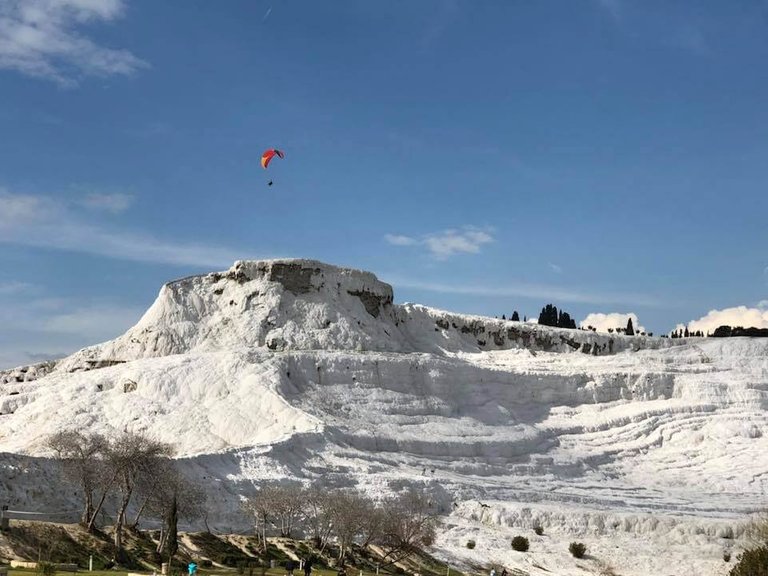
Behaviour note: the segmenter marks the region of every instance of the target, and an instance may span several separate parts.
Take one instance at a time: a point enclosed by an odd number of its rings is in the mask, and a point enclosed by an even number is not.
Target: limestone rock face
[[[45,441],[50,434],[71,428],[110,436],[133,431],[173,445],[183,472],[207,490],[211,526],[222,532],[252,529],[252,519],[243,515],[241,501],[264,482],[299,481],[358,488],[381,498],[412,484],[425,492],[451,517],[438,545],[465,554],[468,537],[509,549],[509,540],[524,525],[548,528],[536,551],[552,538],[552,554],[563,553],[565,565],[545,573],[571,573],[567,544],[577,538],[593,549],[621,533],[644,540],[645,562],[636,570],[637,553],[614,558],[621,574],[721,574],[725,527],[763,506],[768,480],[768,338],[668,339],[562,329],[443,311],[415,304],[394,304],[392,287],[368,273],[309,260],[237,261],[229,270],[181,279],[164,285],[154,303],[135,326],[112,341],[89,347],[57,362],[0,372],[0,498],[20,510],[78,510],[81,500],[75,491],[62,490]],[[653,563],[679,545],[696,546],[695,553],[681,554],[674,570]],[[477,556],[473,563],[487,563],[490,558]]]
[[[90,369],[105,362],[122,362],[147,357],[157,357],[199,350],[216,350],[242,347],[274,350],[337,349],[402,351],[410,348],[395,326],[392,287],[368,272],[338,267],[311,260],[284,259],[280,260],[238,261],[228,271],[184,278],[164,285],[155,302],[136,325],[125,334],[110,342],[82,350],[60,364],[58,370],[74,371]]]

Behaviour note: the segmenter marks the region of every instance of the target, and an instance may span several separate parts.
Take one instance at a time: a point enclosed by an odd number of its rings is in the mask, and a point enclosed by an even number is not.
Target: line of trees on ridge
[[[377,546],[384,553],[380,560],[383,566],[391,565],[434,543],[438,520],[435,506],[424,493],[412,489],[393,497],[377,501],[358,491],[351,489],[329,489],[314,485],[307,487],[296,483],[265,485],[252,497],[244,501],[243,508],[252,515],[260,547],[266,551],[267,531],[271,528],[279,531],[280,536],[291,537],[299,532],[310,537],[318,553],[322,553],[333,539],[339,548],[339,562],[343,563],[354,543],[364,549],[371,545]]]

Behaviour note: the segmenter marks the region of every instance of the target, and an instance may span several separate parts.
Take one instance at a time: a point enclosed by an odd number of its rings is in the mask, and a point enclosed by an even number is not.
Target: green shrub
[[[529,540],[522,536],[516,536],[511,540],[511,545],[514,550],[522,552],[527,551],[529,547]]]
[[[768,546],[765,545],[758,548],[745,551],[740,557],[738,563],[729,571],[729,576],[768,576]]]
[[[36,572],[44,576],[52,576],[56,574],[57,570],[57,565],[51,562],[38,562],[37,565]]]
[[[540,525],[536,525],[534,528],[534,532],[538,535],[540,536],[543,535],[544,531],[543,527]]]
[[[466,547],[469,549],[474,549],[476,545],[476,544],[475,540],[468,540],[466,543]]]
[[[572,555],[576,558],[583,558],[586,552],[587,547],[583,543],[577,542],[572,542],[569,546],[569,550]]]
[[[207,559],[203,559],[198,562],[198,563],[201,568],[211,568],[213,564],[211,560]]]

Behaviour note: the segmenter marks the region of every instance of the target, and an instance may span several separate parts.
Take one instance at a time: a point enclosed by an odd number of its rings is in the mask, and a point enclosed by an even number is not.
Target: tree
[[[347,490],[335,492],[332,496],[332,513],[333,531],[337,539],[340,549],[339,557],[342,562],[348,551],[357,538],[362,534],[366,515],[370,513],[372,508],[369,500],[357,491]]]
[[[255,497],[247,499],[243,504],[244,509],[253,515],[255,522],[254,527],[258,542],[264,552],[266,552],[267,548],[266,530],[271,514],[271,497],[267,492],[270,487],[262,487]]]
[[[566,311],[560,310],[557,326],[561,328],[575,329],[576,325],[575,320],[574,321]]]
[[[205,492],[199,487],[190,482],[180,471],[175,461],[170,459],[164,459],[158,463],[157,471],[151,475],[152,484],[148,487],[144,481],[140,481],[138,490],[148,495],[145,500],[146,510],[154,516],[162,520],[160,533],[156,550],[160,555],[167,556],[169,541],[177,538],[177,529],[178,517],[189,521],[203,517],[205,512],[204,506],[206,498]]]
[[[515,310],[512,315],[511,318],[512,321],[520,322],[520,318],[518,312]]]
[[[115,478],[119,493],[119,499],[114,532],[115,562],[119,563],[123,561],[122,531],[125,524],[126,512],[137,484],[142,477],[153,474],[162,458],[168,458],[171,454],[171,447],[167,444],[151,440],[140,434],[131,433],[127,432],[110,442],[107,452],[108,465],[112,474]]]
[[[55,453],[55,457],[60,463],[64,477],[71,482],[79,484],[83,494],[84,500],[80,523],[87,527],[89,532],[93,532],[96,516],[100,511],[106,496],[114,481],[104,467],[104,456],[108,444],[105,438],[98,434],[81,432],[72,430],[59,432],[49,437],[46,441],[46,445]],[[101,497],[97,500],[97,492],[101,492]]]
[[[722,325],[716,328],[712,335],[714,337],[730,337],[732,333],[732,329],[731,326],[726,325]]]
[[[539,316],[538,323],[541,325],[556,327],[558,324],[558,311],[556,307],[551,304],[547,304],[542,310]]]
[[[317,549],[323,551],[327,543],[332,531],[333,524],[332,509],[333,511],[331,493],[312,485],[304,494],[305,511],[304,518],[309,534]]]
[[[627,336],[633,336],[635,335],[634,328],[633,326],[631,316],[628,320],[625,332]]]
[[[424,547],[431,545],[434,541],[438,520],[427,497],[422,493],[414,490],[410,490],[404,494],[385,503],[383,524],[379,543],[385,553],[381,561],[388,560],[388,564],[393,564]]]
[[[255,527],[257,536],[265,551],[267,546],[266,533],[268,524],[278,528],[282,537],[290,537],[295,526],[300,519],[304,501],[304,494],[300,485],[284,485],[273,484],[262,487],[255,496],[245,501],[244,508],[254,515],[256,522]]]

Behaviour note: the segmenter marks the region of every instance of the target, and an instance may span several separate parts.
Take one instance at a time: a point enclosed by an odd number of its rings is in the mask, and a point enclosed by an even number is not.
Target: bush
[[[534,528],[534,532],[538,535],[540,536],[543,535],[544,531],[543,527],[539,525],[536,525]]]
[[[473,540],[468,540],[466,544],[466,547],[469,549],[474,549],[476,545],[476,542]]]
[[[569,546],[569,550],[572,555],[576,558],[583,558],[586,552],[586,547],[583,543],[577,542],[572,542]]]
[[[768,546],[765,545],[758,548],[746,551],[740,556],[739,561],[729,572],[729,576],[768,576]]]
[[[51,562],[38,562],[37,565],[36,572],[44,576],[52,576],[56,574],[57,570],[57,565]]]
[[[522,552],[527,551],[529,547],[529,543],[528,539],[522,536],[516,536],[511,540],[511,545],[514,550]]]

